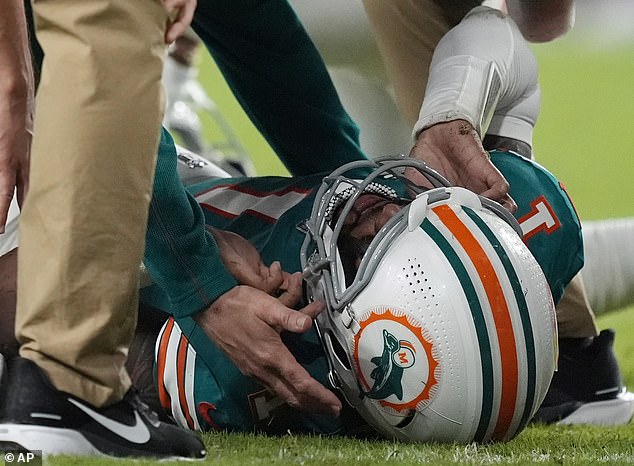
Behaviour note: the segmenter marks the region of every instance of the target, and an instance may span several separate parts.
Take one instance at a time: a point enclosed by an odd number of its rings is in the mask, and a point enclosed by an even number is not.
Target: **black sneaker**
[[[65,454],[74,455],[102,455],[118,457],[151,457],[165,459],[202,459],[206,456],[205,446],[196,434],[159,421],[156,415],[130,390],[121,402],[104,408],[97,408],[69,394],[55,389],[41,369],[35,363],[23,358],[17,358],[11,362],[6,398],[0,412],[0,450],[41,450],[43,455]]]
[[[628,424],[634,415],[634,393],[628,392],[622,383],[619,368],[613,349],[615,335],[612,329],[602,331],[597,337],[584,339],[560,339],[558,369],[555,373],[545,399],[534,417],[533,422],[565,424],[585,424],[610,426]]]

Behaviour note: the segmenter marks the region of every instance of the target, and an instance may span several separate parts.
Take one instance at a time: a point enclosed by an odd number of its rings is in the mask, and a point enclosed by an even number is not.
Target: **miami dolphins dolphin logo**
[[[378,367],[372,370],[370,376],[374,381],[372,388],[363,394],[370,398],[377,399],[384,399],[394,394],[401,401],[403,397],[402,379],[405,367],[404,365],[395,363],[398,354],[401,353],[403,348],[410,348],[413,346],[408,342],[399,340],[385,329],[383,329],[383,351],[381,355],[371,359],[371,362]],[[413,362],[407,366],[413,365]]]
[[[385,409],[402,413],[418,409],[427,404],[435,395],[441,373],[439,362],[434,355],[434,346],[431,334],[424,330],[420,322],[413,316],[400,309],[384,306],[378,306],[369,309],[359,316],[359,329],[354,338],[352,344],[354,366],[358,379],[361,398],[374,400]]]

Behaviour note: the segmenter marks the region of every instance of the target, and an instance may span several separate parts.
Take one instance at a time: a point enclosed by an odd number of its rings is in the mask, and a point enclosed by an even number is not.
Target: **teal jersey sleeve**
[[[198,4],[192,25],[207,47],[241,105],[292,175],[310,175],[325,171],[329,172],[348,162],[365,158],[358,141],[358,128],[343,108],[322,59],[287,0],[201,0]]]
[[[564,288],[583,266],[583,246],[580,222],[573,205],[562,184],[547,170],[537,163],[514,153],[493,151],[490,158],[510,184],[510,194],[518,205],[516,216],[522,229],[524,241],[541,267],[550,286],[554,301],[557,303],[563,294]]]
[[[236,281],[225,268],[221,260],[217,246],[212,236],[206,231],[204,215],[196,200],[186,191],[177,174],[176,167],[177,159],[176,150],[171,137],[164,129],[161,136],[154,183],[154,189],[149,211],[144,262],[156,285],[149,290],[142,290],[142,298],[149,303],[178,317],[191,315],[203,309],[221,295],[236,285]]]

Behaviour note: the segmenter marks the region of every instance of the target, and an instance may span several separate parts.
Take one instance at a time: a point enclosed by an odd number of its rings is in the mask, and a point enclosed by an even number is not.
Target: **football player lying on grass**
[[[579,224],[571,204],[557,181],[542,167],[514,153],[493,151],[490,158],[511,182],[511,193],[518,204],[521,234],[530,252],[519,238],[518,227],[505,211],[465,190],[445,186],[422,192],[401,176],[403,167],[420,169],[435,185],[444,185],[442,178],[405,157],[375,166],[369,161],[328,174],[300,177],[220,178],[194,175],[197,182],[188,188],[202,207],[206,221],[219,244],[225,264],[241,283],[258,287],[288,305],[301,306],[315,297],[328,305],[317,318],[317,328],[302,334],[284,334],[284,340],[293,354],[311,375],[349,401],[338,419],[290,409],[258,383],[242,374],[191,318],[171,319],[156,310],[170,311],[170,304],[157,286],[143,287],[139,329],[127,364],[135,384],[154,407],[160,405],[180,424],[195,429],[261,430],[277,434],[285,431],[352,434],[375,432],[402,439],[452,441],[507,439],[517,434],[540,406],[554,369],[556,337],[551,297],[558,301],[566,284],[582,264]],[[592,373],[615,363],[611,347],[602,342],[599,354],[582,361]],[[3,316],[10,310],[11,290],[5,290]],[[3,267],[4,284],[11,284],[12,271]],[[0,264],[10,265],[12,254],[0,258]],[[166,144],[161,150],[174,151],[175,147]],[[154,375],[155,347],[157,380]]]
[[[240,283],[258,287],[293,306],[317,299],[327,304],[313,328],[303,334],[284,334],[284,341],[298,361],[314,377],[347,400],[342,416],[333,418],[293,410],[236,368],[223,352],[191,318],[167,319],[156,342],[157,397],[178,423],[193,429],[263,430],[273,432],[355,433],[372,429],[391,437],[417,441],[482,441],[510,439],[526,425],[540,405],[549,386],[556,359],[556,330],[553,297],[558,300],[566,283],[582,265],[579,223],[565,193],[543,168],[515,154],[493,152],[492,159],[508,179],[525,181],[513,195],[531,230],[523,233],[518,223],[505,209],[464,189],[451,187],[439,176],[412,159],[404,157],[379,163],[358,161],[333,173],[302,177],[214,178],[190,186],[222,251],[223,261]],[[142,290],[143,304],[169,312],[170,303],[156,286]],[[422,190],[402,176],[404,167],[420,171],[436,188]],[[132,376],[153,354],[146,349],[130,357]],[[538,206],[545,206],[549,216],[540,224]],[[558,225],[547,234],[542,225],[554,222]],[[533,254],[522,241],[523,234]]]
[[[300,177],[213,178],[190,186],[219,245],[224,263],[239,283],[260,288],[289,305],[302,307],[314,299],[324,302],[327,308],[316,317],[315,326],[303,334],[283,334],[284,341],[294,356],[311,375],[347,401],[340,417],[334,418],[293,410],[239,370],[224,353],[231,342],[212,343],[201,326],[191,318],[167,319],[156,341],[156,383],[160,403],[178,423],[193,429],[223,429],[243,431],[341,433],[379,432],[387,436],[414,441],[473,441],[504,440],[514,437],[532,418],[546,394],[555,365],[557,344],[554,303],[582,264],[580,227],[572,206],[556,180],[540,166],[514,153],[492,152],[492,160],[517,189],[511,192],[519,207],[526,232],[504,208],[461,188],[452,187],[421,163],[405,157],[380,162],[358,161],[331,173]],[[140,335],[129,361],[133,378],[153,360],[154,332],[140,324]],[[169,301],[157,286],[142,289],[143,305],[171,312]],[[418,188],[402,175],[405,168],[418,170],[436,188]],[[145,383],[137,377],[135,383],[143,391]],[[543,225],[556,223],[547,233]]]
[[[167,319],[156,343],[156,382],[161,403],[181,425],[203,430],[215,428],[241,431],[347,433],[374,429],[387,436],[410,440],[460,441],[464,442],[509,439],[518,433],[533,416],[546,393],[556,358],[555,314],[550,292],[559,301],[564,287],[582,264],[580,229],[572,206],[554,178],[539,166],[515,154],[494,152],[491,160],[518,189],[511,192],[524,217],[525,233],[505,210],[465,190],[444,185],[440,177],[405,158],[373,165],[371,161],[344,167],[333,173],[306,177],[280,178],[273,177],[211,180],[191,187],[219,244],[225,264],[241,284],[260,287],[288,304],[302,307],[315,298],[326,303],[326,309],[316,318],[316,327],[303,334],[284,334],[284,341],[300,363],[317,380],[332,388],[347,401],[339,419],[295,411],[253,380],[243,375],[205,334],[214,329],[203,329],[191,319]],[[419,169],[438,189],[417,190],[400,174],[405,167]],[[145,303],[169,311],[169,307],[156,290],[144,290]],[[543,225],[557,223],[548,234]],[[539,217],[543,206],[549,217]]]

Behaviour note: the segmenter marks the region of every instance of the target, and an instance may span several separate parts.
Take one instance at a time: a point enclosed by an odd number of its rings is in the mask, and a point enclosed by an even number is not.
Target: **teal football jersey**
[[[352,409],[344,409],[342,416],[337,419],[305,413],[291,409],[253,380],[243,375],[189,317],[169,320],[162,329],[157,345],[157,380],[162,404],[182,426],[198,430],[221,429],[235,431],[295,432],[328,434],[355,433],[367,429],[366,425]],[[314,176],[290,178],[274,177],[214,179],[187,188],[203,208],[208,225],[238,233],[251,241],[260,252],[266,265],[278,259],[287,272],[300,271],[300,248],[304,238],[302,223],[309,218],[316,193],[324,174]],[[583,250],[579,221],[571,202],[561,184],[543,167],[518,155],[506,152],[492,152],[492,161],[511,184],[511,195],[518,205],[517,217],[521,225],[525,241],[545,273],[556,302],[561,296],[565,286],[583,265]],[[299,335],[283,334],[284,341],[298,361],[316,380],[328,386],[326,359],[315,330]],[[144,291],[143,298],[154,306],[168,310],[169,306],[158,290]]]
[[[491,160],[509,182],[511,195],[519,207],[515,215],[522,229],[524,241],[540,265],[549,283],[556,304],[561,298],[565,287],[583,266],[583,245],[580,221],[572,203],[563,185],[547,170],[537,163],[512,153],[504,152],[491,152]]]

